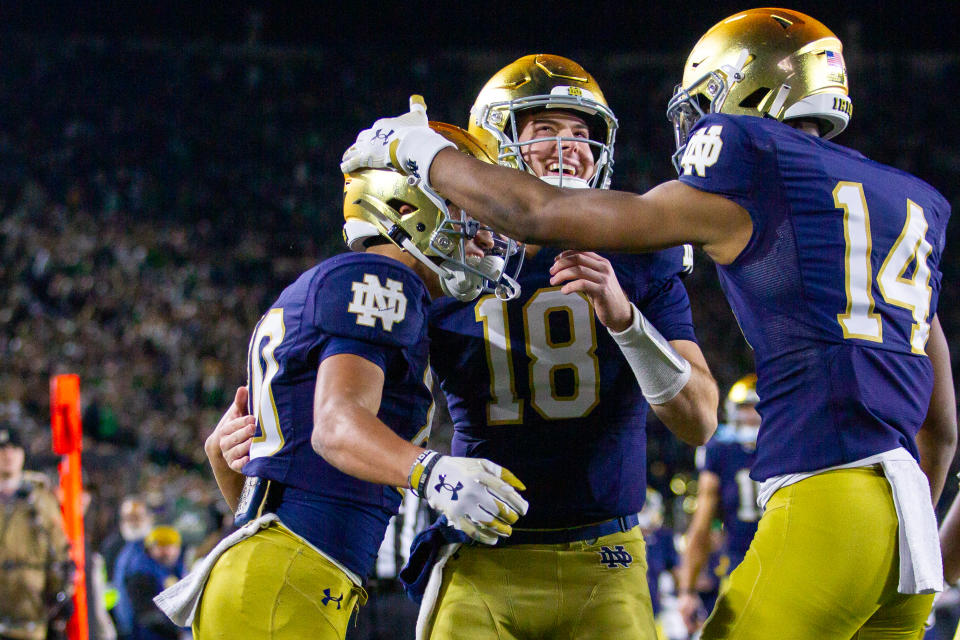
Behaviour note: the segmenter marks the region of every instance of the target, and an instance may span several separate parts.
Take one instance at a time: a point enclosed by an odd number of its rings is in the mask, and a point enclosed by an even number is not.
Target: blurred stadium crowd
[[[50,375],[67,372],[80,374],[84,404],[84,473],[97,494],[87,535],[96,546],[115,526],[118,501],[131,492],[143,493],[160,521],[176,525],[192,545],[219,526],[221,502],[203,456],[202,442],[245,377],[246,344],[259,314],[293,276],[320,259],[342,250],[339,157],[357,130],[380,114],[404,110],[409,92],[424,93],[433,118],[464,125],[474,96],[490,73],[525,51],[447,51],[421,59],[385,64],[375,56],[332,50],[209,45],[176,46],[144,42],[71,41],[13,37],[0,41],[0,326],[0,415],[24,426],[30,435],[28,467],[52,469],[47,389]],[[960,72],[960,55],[873,54],[858,50],[854,40],[846,59],[870,84],[851,87],[856,117],[839,141],[928,180],[960,208],[960,117],[946,88]],[[616,147],[615,187],[639,192],[670,176],[673,139],[663,111],[680,71],[682,54],[603,55],[556,50],[581,62],[599,81],[621,124]],[[702,256],[688,281],[700,343],[722,391],[752,367],[752,358],[717,285],[712,266]],[[694,454],[657,424],[650,424],[650,483],[667,496],[685,496]],[[949,240],[940,317],[949,340],[960,346],[960,311],[957,307],[958,238]],[[682,531],[683,500],[673,499],[666,518]],[[944,502],[957,492],[953,478]]]

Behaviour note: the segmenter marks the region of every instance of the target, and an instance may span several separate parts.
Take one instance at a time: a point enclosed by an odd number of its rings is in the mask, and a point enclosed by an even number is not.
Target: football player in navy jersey
[[[366,599],[361,582],[371,572],[387,523],[401,502],[400,486],[415,490],[458,529],[480,542],[491,544],[511,533],[511,525],[527,508],[517,491],[524,487],[509,471],[487,460],[443,456],[422,447],[429,433],[432,402],[428,356],[427,313],[430,297],[447,292],[446,278],[472,280],[480,290],[497,284],[513,243],[496,240],[451,211],[438,196],[411,185],[404,176],[390,171],[365,169],[345,177],[344,237],[355,252],[335,256],[307,271],[285,289],[255,327],[248,351],[248,386],[241,388],[221,424],[249,414],[255,432],[242,475],[230,468],[221,454],[220,425],[205,445],[218,483],[243,527],[211,553],[196,572],[158,600],[179,624],[192,623],[195,638],[344,638],[351,613]],[[436,123],[433,128],[466,152],[482,156],[483,150],[463,129]],[[482,262],[499,247],[503,260]]]
[[[678,609],[689,632],[693,633],[702,625],[704,609],[697,588],[697,579],[715,550],[711,528],[714,518],[720,518],[723,524],[722,549],[716,550],[724,555],[718,566],[731,570],[741,563],[754,536],[761,513],[757,505],[758,483],[749,477],[761,418],[754,407],[758,400],[755,374],[749,374],[736,382],[728,392],[725,404],[726,423],[721,425],[715,435],[705,446],[698,448],[696,458],[698,471],[696,509],[686,533],[686,543],[678,575]]]
[[[603,190],[567,190],[451,152],[422,125],[404,126],[389,118],[360,133],[340,167],[389,166],[416,174],[480,220],[512,238],[549,245],[623,251],[652,251],[688,242],[700,246],[717,264],[721,285],[755,354],[761,426],[751,477],[762,483],[759,503],[766,509],[745,559],[732,574],[703,630],[702,638],[792,638],[911,637],[919,631],[943,579],[932,503],[939,497],[956,444],[955,404],[947,344],[936,314],[949,205],[933,186],[827,140],[843,130],[852,112],[841,42],[817,20],[795,11],[768,8],[744,11],[712,27],[693,49],[668,112],[677,133],[679,177],[641,195]],[[575,254],[562,253],[551,268],[553,283],[561,283],[580,270]],[[387,140],[374,140],[373,132],[396,124]],[[640,345],[646,336],[642,326],[632,331]]]
[[[421,613],[423,637],[454,639],[470,628],[470,638],[527,637],[576,638],[653,637],[653,613],[645,579],[646,552],[637,517],[646,497],[646,396],[664,421],[693,442],[701,442],[715,429],[717,392],[694,336],[688,298],[680,279],[685,267],[682,247],[646,256],[577,254],[583,268],[565,288],[550,282],[549,270],[559,251],[527,244],[519,299],[506,301],[488,293],[469,303],[446,297],[432,303],[430,333],[433,367],[445,395],[454,426],[452,454],[494,459],[523,476],[530,509],[511,538],[493,547],[465,546],[443,566],[435,610],[426,605]],[[596,82],[579,64],[558,55],[526,55],[497,72],[483,87],[471,111],[469,129],[502,163],[564,188],[601,188],[609,184],[617,122]],[[640,389],[616,337],[641,317],[662,332],[660,357],[646,360],[648,371],[666,370],[665,385],[656,376]]]
[[[646,495],[646,417],[649,401],[663,421],[691,444],[702,443],[716,427],[717,390],[695,339],[688,298],[680,278],[690,256],[683,247],[645,256],[578,254],[583,269],[565,288],[550,282],[550,270],[558,250],[527,245],[519,282],[522,295],[509,301],[493,290],[472,299],[439,298],[430,309],[431,364],[445,394],[455,430],[451,445],[453,455],[493,459],[523,476],[530,509],[512,536],[493,547],[448,545],[430,586],[420,615],[419,637],[458,638],[468,629],[471,639],[504,637],[599,638],[620,637],[655,638],[653,605],[646,579],[647,555],[638,517]],[[609,184],[617,122],[596,82],[580,65],[563,57],[543,54],[524,56],[496,73],[481,91],[471,111],[469,130],[500,163],[565,188],[600,188]],[[656,345],[647,352],[619,345],[620,335],[633,323],[643,323]],[[228,457],[234,456],[232,436],[226,444]]]

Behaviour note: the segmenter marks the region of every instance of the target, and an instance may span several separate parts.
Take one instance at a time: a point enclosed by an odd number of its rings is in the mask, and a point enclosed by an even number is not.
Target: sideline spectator
[[[37,640],[61,637],[72,611],[72,599],[74,566],[69,556],[69,544],[64,531],[60,508],[45,475],[24,471],[25,451],[19,432],[7,423],[2,423],[0,430],[0,567],[0,639]]]
[[[180,533],[172,527],[161,525],[153,528],[143,542],[145,553],[137,555],[125,569],[122,577],[121,590],[126,596],[118,605],[130,608],[127,614],[132,623],[129,637],[133,640],[177,640],[181,631],[153,604],[153,597],[179,580],[184,573],[182,559],[182,541]]]

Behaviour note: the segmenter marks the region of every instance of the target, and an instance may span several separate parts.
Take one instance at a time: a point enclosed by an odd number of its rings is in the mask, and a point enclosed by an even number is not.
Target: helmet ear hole
[[[739,106],[746,109],[755,109],[766,97],[770,93],[770,89],[766,87],[759,87],[740,101]]]
[[[416,210],[416,206],[398,198],[393,198],[388,200],[386,204],[402,215],[406,215],[406,214]]]
[[[710,98],[706,95],[702,93],[698,93],[691,96],[692,99],[700,109],[702,113],[709,113],[711,106],[711,102]]]

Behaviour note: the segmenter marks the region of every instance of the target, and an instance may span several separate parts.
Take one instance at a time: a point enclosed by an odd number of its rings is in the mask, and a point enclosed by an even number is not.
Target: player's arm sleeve
[[[423,339],[426,309],[423,303],[423,286],[412,272],[379,264],[368,265],[354,263],[337,268],[315,284],[311,314],[312,320],[306,328],[307,349],[314,357],[314,366],[333,355],[350,354],[365,358],[387,372],[391,356]],[[376,279],[377,295],[372,292],[366,297],[356,295],[357,288],[367,287],[371,277]]]
[[[693,325],[690,301],[686,290],[679,274],[675,274],[658,280],[652,284],[647,293],[637,304],[638,309],[648,320],[668,341],[679,340],[697,341]]]
[[[698,190],[720,195],[743,207],[750,216],[753,226],[752,238],[740,256],[750,252],[751,248],[763,243],[768,229],[775,228],[775,223],[767,218],[771,212],[769,207],[758,206],[757,194],[766,191],[760,187],[779,182],[777,161],[773,143],[762,130],[749,126],[751,119],[721,114],[709,114],[699,121],[692,132],[684,157],[691,153],[690,162],[683,164],[679,181]],[[697,140],[703,140],[706,144],[698,144]]]

